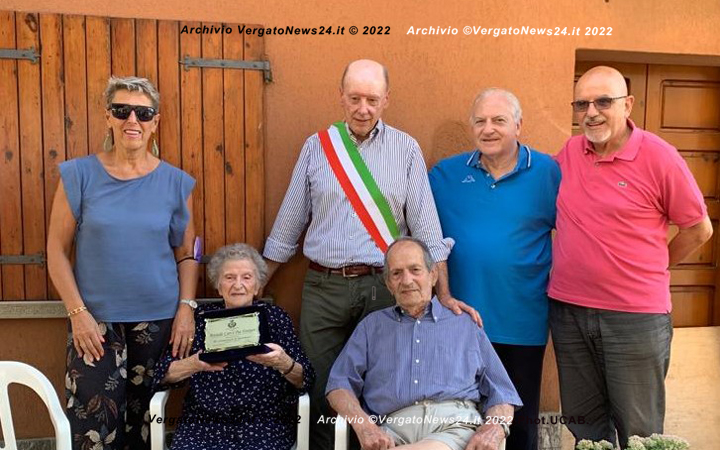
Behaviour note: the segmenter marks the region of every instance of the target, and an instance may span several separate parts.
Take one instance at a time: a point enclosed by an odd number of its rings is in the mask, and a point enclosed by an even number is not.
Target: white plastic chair
[[[150,402],[150,406],[149,411],[150,417],[156,419],[151,421],[150,430],[151,450],[167,450],[165,443],[165,407],[170,394],[169,390],[156,392]],[[297,425],[297,438],[295,446],[295,450],[309,450],[310,401],[308,393],[299,397],[298,408],[298,415],[300,419]]]
[[[349,433],[347,421],[343,416],[337,414],[336,418],[335,429],[335,433],[334,450],[347,450],[349,442]]]
[[[0,450],[17,450],[17,444],[14,430],[8,393],[8,384],[15,383],[28,386],[38,394],[48,408],[53,426],[55,430],[56,450],[71,450],[72,441],[70,424],[59,401],[56,391],[48,379],[37,369],[27,364],[13,361],[0,361],[0,419],[5,445]]]
[[[335,431],[335,435],[334,450],[347,450],[349,442],[349,433],[347,421],[342,415],[336,416]],[[506,440],[504,438],[497,450],[505,450],[505,444]]]

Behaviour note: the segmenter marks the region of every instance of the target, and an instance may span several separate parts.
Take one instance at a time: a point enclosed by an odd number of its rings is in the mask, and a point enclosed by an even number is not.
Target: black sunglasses
[[[120,120],[127,120],[133,110],[138,120],[142,122],[147,122],[152,120],[157,113],[156,109],[147,106],[112,103],[109,109],[111,112],[112,116]]]
[[[613,101],[627,97],[627,95],[623,96],[615,97],[602,97],[598,98],[593,101],[582,100],[578,100],[571,103],[572,107],[575,112],[584,112],[588,110],[590,104],[594,104],[594,105],[597,110],[605,110],[611,107]]]

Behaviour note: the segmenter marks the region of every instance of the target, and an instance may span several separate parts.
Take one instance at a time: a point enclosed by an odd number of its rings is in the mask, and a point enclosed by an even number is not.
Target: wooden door
[[[688,164],[704,196],[715,233],[711,239],[676,268],[671,271],[671,289],[673,300],[673,320],[676,327],[720,325],[720,293],[718,263],[718,224],[720,213],[720,68],[712,67],[652,65],[648,66],[646,128],[675,146]],[[670,238],[677,233],[677,228],[673,224],[670,231]]]
[[[186,57],[219,60],[260,60],[263,54],[263,40],[255,35],[182,33],[183,27],[211,26],[220,24],[81,16],[0,11],[0,49],[19,49],[37,53],[37,63],[27,59],[0,59],[0,178],[0,256],[38,255],[37,264],[1,264],[0,269],[0,300],[58,299],[43,264],[47,225],[53,196],[59,178],[58,164],[66,160],[101,151],[105,130],[103,91],[111,74],[120,76],[135,75],[146,77],[155,83],[161,93],[160,122],[158,137],[161,158],[191,174],[198,181],[194,193],[194,217],[197,233],[204,240],[206,254],[229,242],[247,242],[259,248],[264,238],[263,72],[247,70],[189,67],[180,63]],[[215,295],[201,283],[198,295]],[[236,24],[226,24],[236,30]]]

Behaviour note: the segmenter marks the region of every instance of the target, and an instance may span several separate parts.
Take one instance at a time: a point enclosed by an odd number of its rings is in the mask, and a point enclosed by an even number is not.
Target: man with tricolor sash
[[[330,368],[359,321],[369,313],[393,305],[394,301],[382,278],[384,254],[390,244],[400,236],[411,235],[427,244],[439,270],[437,293],[441,302],[459,315],[465,309],[479,322],[478,313],[450,296],[445,262],[452,246],[452,240],[443,238],[420,147],[411,136],[384,123],[380,118],[389,102],[389,80],[386,68],[374,61],[360,60],[348,65],[343,75],[340,90],[340,101],[344,111],[344,121],[338,122],[308,138],[301,152],[284,199],[264,249],[271,277],[280,264],[286,262],[297,252],[300,235],[307,228],[303,252],[310,262],[303,287],[300,332],[301,341],[318,376],[311,395],[311,449],[332,449],[332,424],[318,422],[321,416],[329,414],[324,393]]]

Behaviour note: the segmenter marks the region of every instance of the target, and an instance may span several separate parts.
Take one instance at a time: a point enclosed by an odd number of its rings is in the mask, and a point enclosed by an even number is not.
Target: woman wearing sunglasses
[[[194,301],[198,272],[195,253],[191,194],[196,181],[185,172],[159,160],[155,135],[159,120],[159,93],[147,79],[134,77],[121,78],[111,77],[105,92],[107,133],[102,152],[60,163],[61,179],[55,195],[48,233],[48,267],[51,278],[63,301],[70,321],[67,351],[67,372],[66,376],[67,410],[74,437],[73,448],[149,449],[148,405],[154,366],[169,340],[173,356],[187,356],[194,338]],[[74,249],[74,264],[70,257]]]

